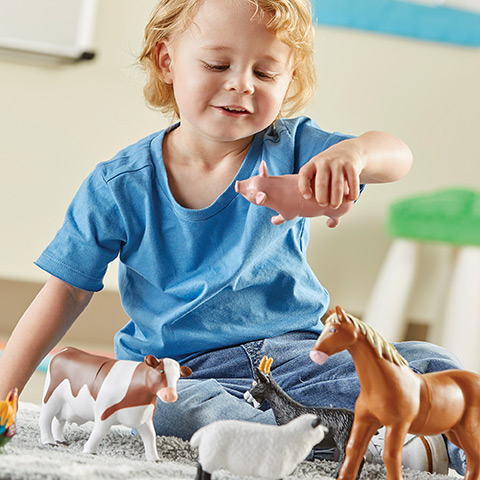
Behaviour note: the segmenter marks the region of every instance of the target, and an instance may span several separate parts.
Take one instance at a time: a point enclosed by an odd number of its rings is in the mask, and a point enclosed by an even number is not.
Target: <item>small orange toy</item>
[[[16,428],[15,421],[17,412],[18,402],[18,389],[16,388],[8,393],[6,400],[0,402],[0,449],[2,449],[7,442],[16,434]]]
[[[480,375],[466,370],[448,370],[434,373],[418,374],[412,371],[404,358],[371,327],[345,312],[339,306],[327,319],[324,328],[310,354],[313,361],[323,365],[328,356],[346,349],[352,355],[360,382],[361,391],[356,403],[353,427],[346,451],[346,457],[338,477],[342,480],[354,480],[371,438],[380,426],[386,426],[384,462],[387,470],[387,480],[401,480],[402,449],[406,433],[426,435],[446,434],[449,440],[465,451],[467,464],[465,480],[480,480],[480,437],[478,433],[480,426]]]

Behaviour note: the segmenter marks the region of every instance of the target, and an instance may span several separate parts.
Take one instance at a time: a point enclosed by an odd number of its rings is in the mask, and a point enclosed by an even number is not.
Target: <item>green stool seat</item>
[[[387,229],[393,237],[409,238],[424,241],[444,242],[454,245],[480,245],[480,192],[472,190],[459,188],[451,188],[424,195],[413,197],[395,202],[390,208]]]

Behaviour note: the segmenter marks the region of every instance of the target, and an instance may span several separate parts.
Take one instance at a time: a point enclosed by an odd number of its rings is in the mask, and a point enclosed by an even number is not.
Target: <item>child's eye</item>
[[[255,71],[255,75],[261,79],[267,80],[271,80],[275,79],[276,75],[276,74],[260,71],[256,70],[258,71]]]
[[[209,70],[216,72],[221,72],[226,70],[230,67],[228,65],[214,64],[212,64],[204,63],[204,67],[208,69]]]

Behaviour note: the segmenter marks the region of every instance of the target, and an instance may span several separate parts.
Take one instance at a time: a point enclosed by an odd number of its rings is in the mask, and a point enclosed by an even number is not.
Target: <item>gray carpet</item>
[[[138,436],[132,436],[125,427],[115,427],[102,442],[96,455],[83,454],[82,449],[92,427],[91,422],[82,426],[71,425],[66,427],[65,436],[70,446],[41,446],[39,439],[39,429],[38,424],[39,406],[21,402],[17,418],[17,434],[5,447],[5,453],[0,455],[0,480],[105,480],[122,479],[145,480],[153,479],[170,480],[194,480],[196,472],[196,451],[186,442],[174,437],[157,437],[157,447],[161,461],[158,463],[146,462],[144,455],[143,443]],[[303,479],[328,480],[334,470],[335,464],[331,462],[301,462],[292,475],[285,477],[285,480],[299,480]],[[409,470],[404,470],[404,480],[445,480],[456,478],[440,475],[435,475]],[[385,480],[385,468],[366,464],[361,479]],[[212,477],[216,480],[241,480],[246,478],[232,475],[221,470]]]

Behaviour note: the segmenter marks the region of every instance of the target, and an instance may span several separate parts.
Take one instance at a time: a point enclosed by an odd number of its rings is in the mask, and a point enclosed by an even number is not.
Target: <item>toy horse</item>
[[[351,430],[354,418],[354,411],[344,408],[309,406],[305,406],[294,400],[283,390],[273,378],[270,369],[274,359],[264,356],[256,370],[257,377],[252,386],[244,395],[245,399],[253,404],[258,409],[266,399],[272,408],[277,425],[284,425],[300,415],[309,413],[317,415],[321,422],[328,430],[322,442],[313,448],[314,456],[317,450],[324,450],[328,448],[335,448],[335,460],[339,463],[333,475],[336,479],[345,457],[345,450]],[[359,475],[361,471],[360,466]]]
[[[18,389],[16,388],[8,393],[5,401],[0,402],[0,452],[5,445],[16,433],[16,426],[15,422],[18,405]]]
[[[412,371],[403,357],[373,329],[337,306],[336,311],[327,318],[324,329],[317,340],[310,354],[313,361],[322,365],[329,356],[345,349],[352,355],[359,378],[361,390],[355,406],[355,417],[351,435],[347,446],[346,457],[338,477],[342,480],[354,480],[371,437],[382,424],[386,427],[384,462],[387,470],[387,480],[402,480],[401,468],[403,443],[407,433],[429,435],[445,433],[449,440],[465,451],[467,464],[465,480],[480,480],[480,437],[478,433],[480,426],[480,375],[465,370],[448,370],[434,373],[418,374]]]
[[[254,204],[270,208],[278,212],[279,214],[271,218],[272,224],[279,225],[298,216],[305,217],[328,216],[327,226],[332,228],[338,225],[341,216],[348,212],[352,207],[354,202],[344,198],[342,204],[336,209],[319,205],[314,197],[307,200],[303,196],[300,191],[298,184],[299,175],[295,174],[275,176],[268,176],[266,163],[262,160],[259,170],[259,175],[241,181],[237,181],[234,189],[249,201]]]

